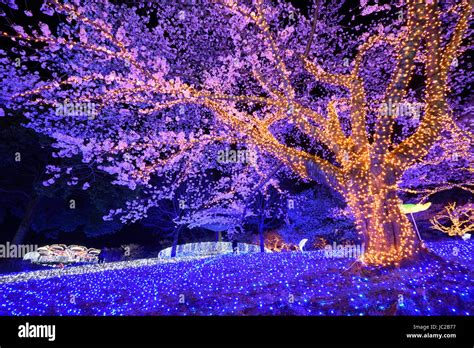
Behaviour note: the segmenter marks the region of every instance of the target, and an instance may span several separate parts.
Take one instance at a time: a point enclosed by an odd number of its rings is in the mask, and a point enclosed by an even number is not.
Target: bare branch
[[[306,59],[308,56],[314,37],[318,18],[320,9],[320,4],[321,0],[316,0],[316,4],[314,9],[312,25],[311,29],[310,36],[307,43],[303,57]]]

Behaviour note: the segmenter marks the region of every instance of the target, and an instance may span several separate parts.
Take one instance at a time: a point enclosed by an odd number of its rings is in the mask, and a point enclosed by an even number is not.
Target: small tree
[[[467,233],[474,232],[474,205],[471,203],[461,207],[456,208],[456,203],[449,203],[445,208],[446,213],[441,213],[436,216],[430,220],[433,229],[438,230],[451,236],[462,236]]]
[[[275,228],[281,225],[286,215],[287,207],[287,194],[283,192],[279,192],[274,187],[271,186],[264,188],[257,192],[252,201],[249,208],[253,213],[247,220],[248,224],[255,226],[258,233],[260,248],[260,252],[265,252],[265,237],[264,232],[269,229]]]

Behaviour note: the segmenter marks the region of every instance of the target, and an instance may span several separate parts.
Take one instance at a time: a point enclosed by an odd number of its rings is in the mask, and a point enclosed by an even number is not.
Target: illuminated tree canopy
[[[198,1],[192,3],[160,1],[134,6],[74,1],[65,3],[49,0],[40,7],[44,16],[58,15],[61,21],[55,28],[41,22],[36,27],[13,25],[1,35],[17,44],[9,53],[2,52],[3,78],[11,81],[3,90],[7,109],[22,109],[29,120],[28,126],[55,139],[58,156],[67,157],[80,154],[84,162],[114,175],[117,183],[131,188],[144,187],[146,195],[113,212],[109,216],[119,215],[125,221],[141,219],[161,199],[172,198],[180,185],[187,185],[186,201],[194,210],[211,207],[213,201],[231,207],[247,201],[261,181],[279,189],[278,179],[266,179],[278,164],[302,180],[323,180],[344,196],[356,219],[356,225],[366,244],[365,263],[377,265],[397,263],[415,255],[422,247],[409,221],[400,209],[401,202],[397,194],[404,174],[424,159],[435,145],[447,139],[446,132],[457,138],[459,152],[469,157],[469,134],[456,123],[454,115],[465,103],[454,71],[466,50],[463,41],[467,34],[472,5],[467,1],[406,0],[406,4],[388,5],[375,9],[365,5],[357,16],[370,18],[374,12],[387,12],[384,20],[344,32],[344,19],[336,15],[339,4],[322,1],[316,13],[306,16],[287,2],[220,0]],[[220,161],[218,152],[230,147],[256,153],[256,161]],[[55,177],[68,174],[66,168],[50,167],[52,185]],[[413,122],[407,134],[396,130],[405,122]],[[38,64],[39,68],[32,73],[25,62]],[[17,60],[26,67],[18,70]]]

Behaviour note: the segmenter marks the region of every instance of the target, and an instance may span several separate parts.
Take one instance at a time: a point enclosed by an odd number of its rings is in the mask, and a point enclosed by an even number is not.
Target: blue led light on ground
[[[182,315],[324,315],[470,315],[474,305],[472,291],[472,242],[447,241],[430,244],[430,248],[437,254],[450,261],[434,259],[401,269],[386,269],[373,276],[367,277],[343,272],[354,260],[322,258],[319,253],[280,253],[233,255],[226,255],[213,258],[176,262],[160,263],[156,259],[140,260],[96,266],[95,272],[91,272],[92,266],[71,268],[60,276],[51,271],[42,272],[43,279],[18,280],[18,274],[0,277],[0,315]],[[454,245],[460,250],[455,257],[452,252]]]

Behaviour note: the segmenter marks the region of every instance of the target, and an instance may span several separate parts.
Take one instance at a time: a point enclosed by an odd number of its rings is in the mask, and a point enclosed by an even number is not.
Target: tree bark
[[[178,243],[179,237],[180,228],[177,228],[174,234],[173,239],[173,243],[171,253],[171,257],[176,257],[176,251]]]
[[[362,175],[350,180],[344,195],[354,215],[358,232],[364,236],[365,250],[362,260],[368,264],[376,265],[399,264],[402,260],[410,258],[418,251],[420,244],[415,232],[406,215],[401,212],[401,200],[397,197],[396,185],[391,184],[393,180],[386,179],[394,176],[383,174],[377,175]]]
[[[260,250],[262,253],[265,252],[264,238],[264,234],[263,232],[264,228],[263,219],[263,214],[262,212],[262,216],[258,225],[258,229],[260,242]]]
[[[25,213],[19,226],[12,240],[12,244],[22,244],[25,240],[30,230],[31,223],[33,219],[35,211],[39,201],[39,197],[35,197],[29,201],[28,205],[26,206]]]

